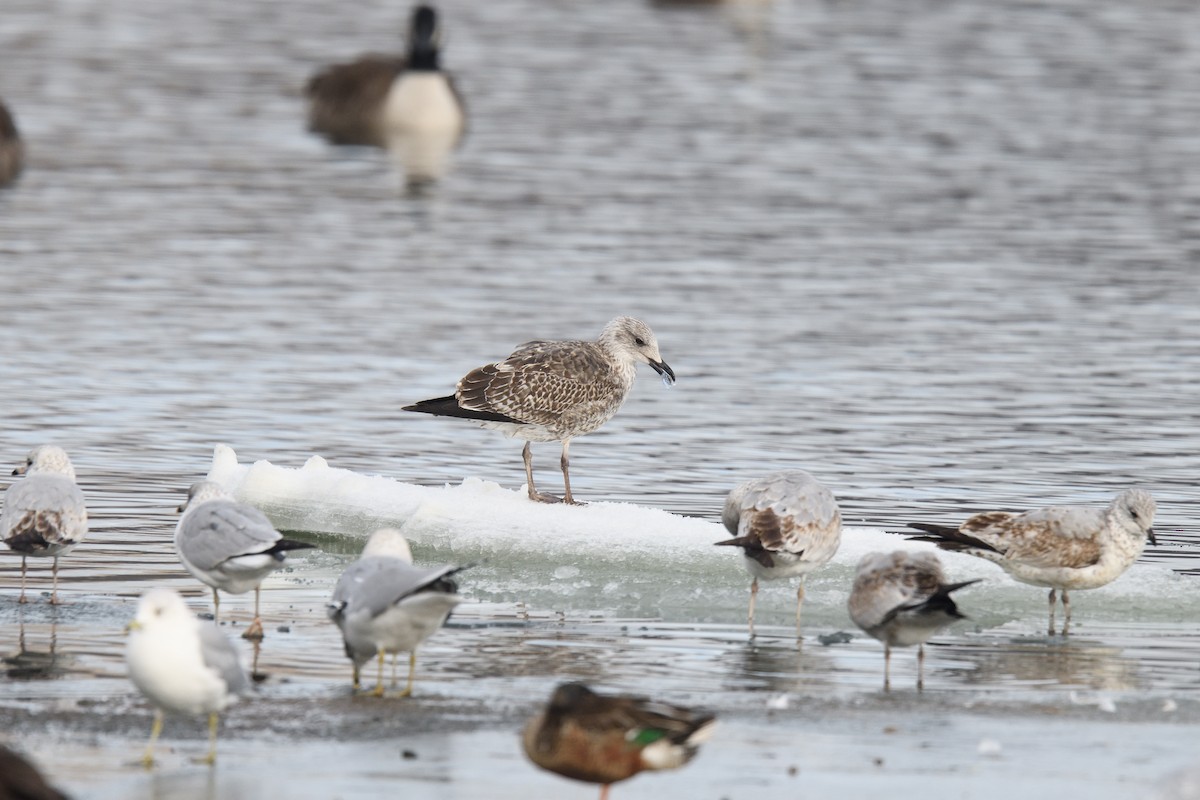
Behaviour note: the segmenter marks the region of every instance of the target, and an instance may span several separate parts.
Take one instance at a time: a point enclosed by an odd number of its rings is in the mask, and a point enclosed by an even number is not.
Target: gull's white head
[[[664,384],[669,386],[675,382],[675,373],[662,359],[655,335],[647,324],[635,318],[624,316],[613,319],[605,326],[599,338],[600,344],[608,349],[616,358],[635,363],[646,363],[663,377]]]
[[[218,482],[205,480],[193,484],[189,489],[187,499],[178,508],[178,512],[183,512],[189,508],[207,501],[217,499],[231,499],[231,495]]]
[[[52,445],[42,445],[30,451],[25,462],[13,470],[13,475],[40,474],[56,474],[65,476],[74,481],[76,476],[73,466],[66,452],[60,447]]]
[[[405,538],[398,529],[391,528],[383,528],[372,533],[362,551],[361,558],[380,556],[398,558],[411,564],[413,559],[410,548]]]
[[[155,588],[143,594],[139,601],[135,618],[128,626],[132,634],[144,630],[152,630],[161,625],[173,626],[194,623],[197,619],[177,592],[168,588]]]
[[[1157,545],[1152,526],[1156,512],[1156,502],[1148,492],[1140,489],[1128,489],[1116,497],[1110,507],[1116,521],[1125,531],[1142,540],[1148,538],[1151,543]]]

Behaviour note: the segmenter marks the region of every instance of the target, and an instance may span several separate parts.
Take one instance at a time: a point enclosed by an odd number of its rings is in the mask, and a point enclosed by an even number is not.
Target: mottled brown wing
[[[604,378],[612,369],[593,342],[530,342],[522,346],[504,361],[473,370],[459,382],[456,393],[460,405],[474,410],[496,412],[521,421],[554,429],[594,416],[601,416],[612,403],[613,394],[621,388],[612,379]]]
[[[1097,536],[1105,523],[1102,513],[1088,509],[1052,507],[1016,514],[1001,512],[989,512],[976,515],[963,522],[959,530],[988,543],[1010,560],[1037,567],[1055,568],[1059,567],[1080,568],[1092,565],[1099,561],[1102,550]]]
[[[353,144],[385,147],[386,143],[378,121],[381,107],[397,75],[404,69],[405,59],[394,56],[369,54],[353,62],[329,66],[312,77],[305,89],[310,101],[309,118],[309,130],[323,134],[334,144]]]

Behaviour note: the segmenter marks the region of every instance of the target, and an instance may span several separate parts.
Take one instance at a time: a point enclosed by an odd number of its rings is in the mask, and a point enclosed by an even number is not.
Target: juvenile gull
[[[411,696],[415,677],[416,652],[419,645],[439,629],[462,599],[457,594],[457,585],[451,577],[465,567],[445,566],[424,569],[413,566],[409,546],[399,531],[385,528],[375,531],[368,540],[360,558],[348,567],[339,580],[327,608],[328,616],[342,632],[346,653],[353,663],[353,688],[360,688],[360,667],[373,657],[378,656],[378,675],[374,695],[383,696],[383,667],[386,654],[404,651],[410,653],[408,681],[401,697]]]
[[[646,770],[674,769],[683,766],[695,756],[699,746],[711,736],[715,723],[713,714],[653,701],[643,697],[598,695],[582,683],[566,683],[557,687],[544,711],[531,720],[524,731],[523,746],[527,755],[537,766],[571,779],[601,784],[600,800],[607,800],[610,785]]]
[[[1149,492],[1130,488],[1117,496],[1106,508],[1068,507],[1048,507],[1017,514],[1005,512],[986,512],[970,517],[957,528],[919,523],[908,526],[923,531],[928,535],[909,537],[916,540],[936,542],[942,549],[962,552],[996,563],[1018,581],[1037,586],[1049,587],[1049,635],[1054,636],[1056,590],[1061,590],[1064,613],[1063,635],[1067,635],[1071,617],[1068,590],[1096,588],[1107,584],[1125,572],[1142,553],[1147,539],[1157,545],[1152,527],[1157,505]]]
[[[754,612],[759,579],[770,580],[801,576],[797,592],[796,629],[799,637],[805,575],[828,562],[838,550],[841,536],[841,514],[833,494],[810,474],[800,469],[778,472],[745,482],[734,488],[727,497],[722,516],[723,524],[736,538],[715,543],[719,546],[737,546],[743,549],[743,564],[752,577],[748,619],[750,634],[754,636]]]
[[[24,464],[14,469],[12,474],[26,476],[4,492],[3,510],[0,514],[0,536],[8,547],[22,556],[20,603],[25,603],[26,559],[32,557],[52,557],[53,588],[50,602],[57,605],[57,584],[58,558],[70,552],[82,541],[88,530],[87,511],[82,493],[76,484],[74,469],[66,452],[58,446],[44,445],[31,450]]]
[[[859,561],[848,604],[850,616],[857,626],[885,645],[884,691],[890,688],[890,648],[918,645],[918,689],[923,688],[924,643],[940,629],[964,617],[949,594],[978,580],[949,584],[945,583],[940,561],[934,553],[896,551],[891,553],[870,552]]]
[[[157,707],[152,730],[142,762],[148,768],[154,764],[154,747],[162,728],[164,711],[192,715],[207,713],[209,721],[209,751],[203,762],[215,764],[218,714],[248,688],[249,683],[233,645],[214,625],[202,622],[190,611],[181,597],[172,589],[158,588],[145,593],[140,599],[135,619],[128,626],[129,635],[126,651],[126,661],[131,682]]]
[[[406,406],[403,410],[471,419],[484,427],[526,440],[523,452],[529,498],[541,502],[559,502],[558,498],[536,492],[533,479],[530,442],[562,441],[561,467],[564,480],[564,503],[574,504],[569,477],[569,444],[572,439],[595,431],[615,415],[632,388],[638,363],[649,364],[669,386],[676,379],[673,370],[662,360],[654,334],[644,322],[630,317],[619,317],[606,324],[597,341],[532,341],[519,346],[506,360],[474,369],[457,382],[455,394]]]
[[[388,149],[405,172],[410,184],[419,185],[442,176],[451,152],[461,140],[465,126],[465,109],[452,79],[440,68],[441,26],[435,9],[419,4],[411,15],[407,58],[387,55],[366,55],[350,63],[331,65],[312,77],[305,89],[309,99],[309,129],[327,137],[332,143],[375,146]]]
[[[242,637],[261,640],[263,633],[259,611],[261,582],[266,576],[284,565],[288,551],[314,547],[310,544],[283,538],[262,512],[252,506],[235,502],[219,483],[201,480],[190,487],[187,500],[178,508],[182,514],[174,535],[175,548],[181,562],[192,575],[213,589],[214,621],[219,621],[219,589],[237,595],[253,589],[255,593],[254,621]]]

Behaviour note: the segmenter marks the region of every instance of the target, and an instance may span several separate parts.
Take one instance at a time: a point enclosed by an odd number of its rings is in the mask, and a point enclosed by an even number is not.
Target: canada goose
[[[407,58],[372,53],[350,63],[330,66],[315,74],[306,87],[309,102],[309,129],[325,136],[334,144],[365,145],[388,149],[400,164],[411,184],[436,180],[445,170],[450,153],[460,141],[466,124],[463,103],[450,77],[440,69],[440,23],[435,9],[420,4],[411,15]]]

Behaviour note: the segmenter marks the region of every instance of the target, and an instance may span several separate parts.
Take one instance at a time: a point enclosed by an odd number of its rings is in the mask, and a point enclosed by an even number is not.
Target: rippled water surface
[[[741,602],[632,620],[594,591],[547,606],[520,603],[523,575],[486,572],[489,602],[472,605],[422,653],[423,721],[433,733],[416,761],[379,766],[375,750],[338,745],[344,775],[314,778],[298,766],[321,749],[325,723],[342,739],[413,736],[349,700],[336,632],[322,620],[324,597],[357,544],[332,540],[271,583],[261,694],[228,721],[229,755],[215,779],[185,764],[202,731],[179,720],[177,760],[153,778],[127,766],[150,717],[123,677],[120,630],[144,586],[167,582],[205,598],[177,565],[169,542],[184,487],[207,471],[214,442],[230,442],[243,458],[297,464],[317,452],[341,467],[435,485],[477,475],[516,488],[523,482],[518,443],[456,422],[399,413],[400,405],[450,392],[458,376],[531,338],[592,338],[610,317],[631,313],[651,323],[680,382],[667,392],[647,369],[612,423],[572,446],[573,487],[580,497],[634,502],[715,520],[724,494],[738,478],[779,467],[806,467],[833,488],[851,525],[887,526],[1058,502],[1099,503],[1135,483],[1159,498],[1159,543],[1144,558],[1187,572],[1200,541],[1194,498],[1200,435],[1200,14],[1187,3],[791,2],[728,4],[445,2],[446,60],[469,103],[470,130],[450,175],[428,195],[407,196],[382,152],[333,149],[304,130],[303,82],[319,65],[397,47],[408,9],[390,3],[7,0],[0,16],[0,91],[29,144],[27,173],[0,197],[0,462],[48,440],[70,450],[93,515],[91,538],[62,564],[66,608],[0,602],[1,709],[18,738],[79,797],[269,797],[236,760],[244,744],[297,796],[370,797],[403,784],[411,797],[527,796],[529,790],[593,795],[528,768],[509,733],[562,675],[714,707],[729,721],[723,739],[680,774],[634,779],[619,795],[721,797],[918,793],[932,780],[942,796],[987,797],[1024,762],[1023,796],[1135,796],[1190,760],[1200,717],[1200,606],[1190,581],[1178,582],[1139,622],[1095,604],[1085,635],[1065,643],[1037,637],[1041,604],[1030,599],[1027,617],[956,628],[931,649],[929,692],[879,694],[879,646],[867,640],[796,648],[779,613],[775,637],[746,643]],[[814,617],[813,637],[840,629],[839,598]],[[538,475],[557,483],[557,447],[535,447]],[[0,559],[0,582],[15,584],[19,563]],[[898,683],[912,678],[910,653],[896,659]]]

